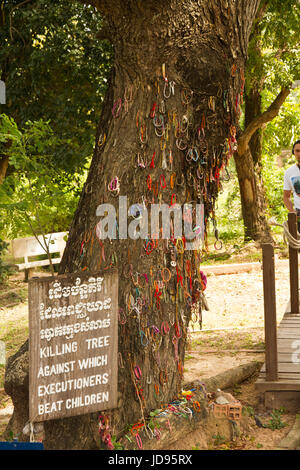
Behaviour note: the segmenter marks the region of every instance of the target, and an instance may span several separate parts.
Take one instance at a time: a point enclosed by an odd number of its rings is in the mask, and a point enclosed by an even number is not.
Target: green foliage
[[[124,450],[124,448],[123,444],[117,441],[117,439],[116,435],[112,435],[111,437],[111,441],[113,445],[113,449],[116,450]]]
[[[12,144],[5,149],[13,169],[0,186],[0,234],[10,239],[35,233],[47,233],[67,230],[76,207],[83,184],[85,175],[75,174],[71,182],[67,174],[56,166],[55,150],[57,139],[48,122],[40,120],[36,122],[27,122],[25,128],[20,130],[13,119],[9,118],[5,115],[0,115],[0,150],[8,141]]]
[[[29,122],[37,122],[41,120],[49,124],[57,138],[53,143],[53,159],[57,167],[72,175],[73,171],[84,168],[90,157],[94,146],[95,132],[107,83],[107,77],[111,65],[112,49],[108,42],[97,40],[96,35],[102,27],[102,19],[94,7],[67,0],[38,0],[27,2],[9,0],[1,3],[0,18],[0,75],[7,85],[7,104],[2,106],[2,112],[13,118],[21,130]]]
[[[300,111],[300,89],[298,88],[291,93],[283,105],[277,117],[267,125],[264,132],[263,151],[263,170],[262,172],[267,195],[267,199],[270,212],[270,215],[275,216],[278,222],[281,223],[287,218],[287,211],[284,206],[282,201],[283,187],[283,179],[285,170],[296,161],[291,152],[292,144],[300,137],[300,123],[298,118]],[[267,90],[264,94],[264,100],[271,102],[275,97]],[[286,148],[288,151],[282,153]]]
[[[249,43],[248,54],[248,59],[246,71],[246,90],[252,88],[260,90],[264,86],[274,93],[278,92],[278,87],[288,86],[296,80],[300,75],[299,52],[299,33],[300,11],[298,0],[268,0],[261,3],[267,4],[267,10],[261,19],[256,23]]]
[[[226,441],[226,437],[225,437],[219,433],[217,433],[212,436],[214,440],[214,445],[217,446],[224,444]]]
[[[265,127],[264,134],[264,152],[276,154],[279,154],[282,149],[287,149],[291,147],[295,140],[299,139],[300,129],[299,117],[300,105],[300,87],[292,91],[281,108],[278,116]],[[274,100],[274,95],[269,90],[265,90],[263,94],[263,99],[266,107]],[[283,162],[287,164],[287,161]]]

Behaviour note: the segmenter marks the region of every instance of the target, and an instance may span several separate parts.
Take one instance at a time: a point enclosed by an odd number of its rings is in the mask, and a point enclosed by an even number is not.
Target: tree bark
[[[3,153],[0,154],[0,184],[2,184],[7,175],[8,171],[9,163],[9,157],[10,156],[6,155],[7,150],[11,147],[12,143],[12,140],[9,140],[3,144],[3,148],[1,149]]]
[[[120,436],[127,426],[139,420],[143,421],[149,411],[163,406],[177,397],[182,385],[185,343],[192,308],[199,309],[201,289],[200,264],[202,254],[198,251],[184,251],[170,240],[158,240],[152,252],[147,254],[144,240],[121,239],[101,240],[97,238],[97,207],[102,203],[113,203],[119,216],[117,194],[108,190],[109,185],[116,176],[120,184],[119,194],[128,198],[128,205],[144,202],[149,211],[152,203],[164,203],[169,206],[176,201],[179,205],[192,201],[203,203],[206,225],[209,218],[215,222],[214,207],[220,185],[220,175],[233,153],[235,142],[235,131],[240,113],[239,105],[249,34],[260,0],[208,0],[126,1],[90,1],[105,16],[115,50],[115,60],[96,137],[96,145],[88,177],[75,214],[59,273],[100,270],[104,273],[116,264],[119,271],[119,298],[120,314],[119,337],[119,408],[102,413],[109,417],[110,433]],[[95,433],[97,426],[97,415],[45,422],[45,446],[49,449],[93,448],[99,446]],[[144,304],[140,315],[132,310],[129,299]],[[169,270],[171,279],[162,281],[162,271],[165,267]],[[138,381],[133,372],[136,365],[142,370],[142,378]],[[196,161],[190,161],[190,148]],[[164,127],[157,125],[163,117]]]
[[[256,87],[251,87],[248,93],[245,93],[245,128],[258,116],[262,113],[262,103],[261,90]],[[262,143],[263,132],[261,128],[258,128],[254,133],[251,138],[249,142],[249,148],[254,162],[254,166],[258,165],[261,169]]]
[[[266,216],[267,210],[267,206],[265,198],[262,180],[259,175],[261,175],[257,164],[255,167],[250,148],[248,148],[242,155],[236,153],[234,156],[236,169],[239,183],[243,221],[244,225],[244,236],[245,240],[253,240],[260,243],[267,242],[272,242],[272,238]]]
[[[3,155],[1,156],[0,154],[0,184],[2,184],[6,176],[8,166],[9,158],[8,156]]]

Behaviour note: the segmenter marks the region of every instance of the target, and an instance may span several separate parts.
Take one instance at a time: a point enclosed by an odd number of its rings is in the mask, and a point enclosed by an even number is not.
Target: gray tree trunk
[[[195,0],[99,1],[90,2],[106,17],[106,26],[100,35],[108,35],[115,48],[115,61],[97,133],[95,150],[89,173],[70,231],[69,238],[60,269],[60,273],[101,270],[106,271],[115,263],[119,270],[119,304],[120,308],[119,347],[121,362],[119,366],[119,398],[118,409],[102,413],[109,417],[110,433],[119,437],[127,426],[139,420],[153,409],[160,408],[174,399],[182,388],[184,356],[188,325],[192,306],[197,307],[201,292],[200,269],[200,253],[192,251],[183,252],[170,241],[160,240],[149,256],[145,250],[144,240],[104,240],[102,246],[96,236],[96,226],[99,221],[96,211],[98,205],[105,202],[114,204],[118,213],[118,200],[108,189],[109,183],[117,176],[120,183],[120,195],[127,196],[128,205],[145,202],[149,209],[152,202],[170,204],[174,202],[181,204],[192,201],[204,202],[206,223],[209,218],[214,219],[214,205],[220,186],[220,175],[233,152],[235,131],[240,113],[239,102],[250,31],[260,0]],[[97,414],[45,423],[45,447],[49,449],[91,449],[99,447],[100,439],[97,430]],[[129,309],[128,295],[146,301],[140,318]],[[13,398],[16,409],[28,406],[14,398],[13,380],[7,380],[5,387]],[[169,282],[159,283],[163,267],[169,269],[171,276]],[[188,149],[196,148],[199,158],[196,162],[189,162]],[[161,126],[154,127],[154,109],[157,120],[162,114],[165,124],[164,133]],[[142,378],[138,381],[133,372],[135,365],[141,368]],[[162,329],[167,322],[170,328],[165,335]],[[13,371],[9,370],[6,377],[13,378]],[[21,429],[23,423],[15,422],[15,426]],[[145,162],[145,169],[137,162]]]

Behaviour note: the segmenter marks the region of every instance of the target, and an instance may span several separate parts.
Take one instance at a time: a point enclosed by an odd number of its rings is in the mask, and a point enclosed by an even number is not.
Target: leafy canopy
[[[300,70],[299,55],[300,51],[299,44],[300,5],[298,0],[266,0],[260,3],[262,8],[266,8],[264,15],[258,20],[254,27],[249,44],[248,53],[248,60],[246,70],[246,90],[251,87],[260,90],[265,86],[273,90],[275,94],[281,86],[289,86],[296,80],[300,78]]]
[[[13,118],[17,125],[23,128],[26,122],[43,120],[50,123],[53,131],[57,137],[54,157],[57,166],[71,173],[76,169],[82,168],[89,160],[94,146],[95,132],[107,83],[107,76],[111,65],[112,51],[110,44],[106,41],[99,41],[95,36],[102,26],[102,19],[94,7],[67,0],[32,0],[27,2],[13,0],[1,1],[0,16],[0,76],[7,84],[7,104],[1,107],[2,112]]]

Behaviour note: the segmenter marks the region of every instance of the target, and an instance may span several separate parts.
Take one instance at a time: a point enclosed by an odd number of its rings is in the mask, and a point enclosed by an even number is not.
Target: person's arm
[[[283,193],[283,201],[285,206],[288,210],[290,212],[296,212],[296,210],[294,208],[293,204],[291,200],[291,190],[284,190]]]

